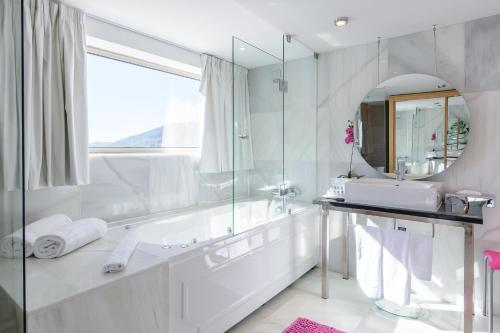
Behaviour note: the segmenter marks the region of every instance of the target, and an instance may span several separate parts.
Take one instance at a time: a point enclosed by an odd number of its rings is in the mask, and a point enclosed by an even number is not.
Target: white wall
[[[500,15],[438,29],[437,33],[438,57],[438,75],[463,93],[471,114],[471,134],[468,146],[461,159],[454,164],[443,174],[431,178],[443,182],[447,191],[451,191],[466,188],[494,194],[500,197],[500,149],[497,144],[500,140],[500,117],[497,109],[500,103]],[[364,96],[378,84],[377,71],[380,66],[380,82],[403,73],[422,73],[434,75],[433,34],[431,30],[381,41],[380,65],[377,59],[377,43],[356,46],[321,55],[319,63],[318,165],[318,189],[321,194],[328,188],[330,178],[347,172],[349,160],[350,146],[344,143],[344,131],[348,119],[353,119],[358,105]],[[462,297],[463,269],[463,234],[461,230],[448,227],[436,228],[433,282],[420,286],[419,290],[450,301],[460,301]],[[481,252],[485,246],[498,246],[490,241],[500,241],[500,204],[497,208],[484,210],[485,225],[475,227],[476,247],[476,303],[480,303]],[[332,269],[340,270],[341,248],[337,240],[340,230],[335,226],[332,231]],[[378,176],[361,157],[359,153],[354,152],[354,172],[371,177]],[[427,233],[429,226],[421,226],[411,223],[411,227]],[[500,301],[495,303],[496,313],[500,315]],[[500,300],[500,290],[496,288],[495,299]],[[500,285],[500,275],[495,278],[496,285]],[[341,214],[333,219],[345,218]],[[355,266],[351,257],[351,267]]]

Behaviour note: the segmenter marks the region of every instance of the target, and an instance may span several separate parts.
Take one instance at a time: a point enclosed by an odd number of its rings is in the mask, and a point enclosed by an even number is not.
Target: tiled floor
[[[405,319],[386,314],[376,310],[374,306],[362,293],[358,287],[355,279],[343,280],[336,274],[331,274],[331,299],[325,300],[319,296],[320,280],[320,272],[317,268],[305,275],[295,283],[256,311],[226,333],[280,333],[295,319],[300,316],[305,317],[350,333],[430,333],[445,332],[449,333],[462,332],[462,313],[460,308],[451,304],[435,304],[421,302],[422,308],[426,309],[426,315],[419,320]],[[475,332],[487,332],[487,320],[480,315],[476,315],[474,324]],[[500,332],[500,318],[495,318],[496,332]]]

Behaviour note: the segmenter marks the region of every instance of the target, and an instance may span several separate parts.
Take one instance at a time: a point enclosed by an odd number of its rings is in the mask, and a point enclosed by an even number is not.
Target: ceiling
[[[335,48],[361,44],[376,41],[377,37],[388,38],[426,30],[431,30],[433,25],[444,26],[493,15],[500,13],[500,0],[415,0],[411,1],[393,0],[247,0],[235,0],[280,30],[293,35],[318,52],[326,52]],[[343,28],[334,28],[334,18],[345,16],[350,18],[349,24]]]
[[[281,57],[282,51],[282,34],[279,30],[233,0],[60,0],[62,2],[81,9],[87,13],[130,28],[168,41],[200,53],[207,53],[228,59],[232,59],[232,37],[236,36],[260,47],[277,56]]]
[[[337,48],[375,41],[378,36],[387,38],[431,29],[433,24],[444,26],[500,13],[500,0],[420,0],[416,1],[382,0],[210,0],[60,0],[63,2],[81,9],[88,13],[151,35],[167,40],[195,51],[208,53],[231,59],[232,50],[231,37],[236,36],[262,48],[276,56],[281,57],[282,33],[291,34],[317,52],[326,52]],[[345,28],[335,28],[333,24],[334,19],[340,16],[350,16],[350,23]]]

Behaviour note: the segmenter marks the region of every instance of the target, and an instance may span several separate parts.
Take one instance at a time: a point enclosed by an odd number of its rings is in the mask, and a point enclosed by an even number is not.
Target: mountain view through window
[[[200,106],[199,81],[197,80],[97,55],[88,54],[88,102],[89,124],[89,147],[94,148],[197,148],[200,144],[201,110]]]

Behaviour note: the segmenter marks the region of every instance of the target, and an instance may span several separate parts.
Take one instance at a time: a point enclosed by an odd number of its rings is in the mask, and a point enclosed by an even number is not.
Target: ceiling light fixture
[[[240,47],[240,49],[239,47],[240,51],[244,51],[247,49],[244,47]]]
[[[343,27],[347,25],[348,23],[348,17],[340,17],[335,20],[335,26],[338,27]]]

